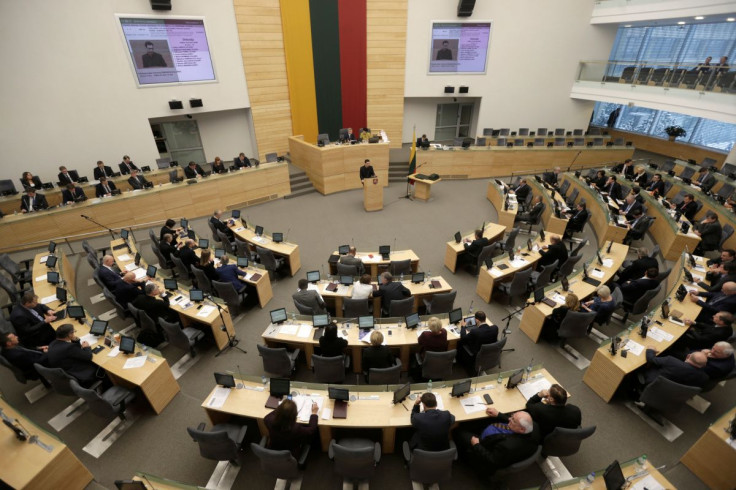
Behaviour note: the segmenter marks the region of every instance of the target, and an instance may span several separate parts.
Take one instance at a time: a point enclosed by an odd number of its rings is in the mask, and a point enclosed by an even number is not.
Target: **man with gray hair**
[[[112,292],[118,284],[122,281],[120,274],[114,267],[115,263],[114,257],[111,255],[105,255],[99,268],[98,267],[98,272],[101,282]]]
[[[209,221],[213,228],[218,231],[223,233],[227,236],[230,241],[234,241],[234,235],[233,230],[229,228],[227,224],[222,221],[222,217],[223,211],[218,209],[214,211],[213,215]]]
[[[157,284],[149,282],[145,286],[144,290],[145,294],[137,296],[132,303],[133,306],[146,312],[151,319],[157,324],[160,318],[170,323],[175,323],[179,321],[178,314],[169,307],[169,303],[168,296],[164,296],[161,290]]]
[[[199,259],[195,253],[194,250],[196,243],[193,239],[190,238],[185,241],[183,246],[179,253],[179,256],[187,270],[191,270],[192,265],[198,264]]]
[[[388,315],[391,302],[395,300],[400,300],[411,295],[411,291],[400,282],[393,282],[393,276],[388,272],[381,273],[381,283],[378,290],[374,291],[373,296],[376,297],[381,297],[382,304],[382,308],[384,315]]]
[[[483,478],[491,477],[495,472],[532,456],[535,452],[541,440],[539,429],[528,412],[521,411],[510,414],[499,413],[494,407],[487,407],[486,414],[493,418],[492,423],[484,428],[478,436],[469,431],[461,430],[456,433],[455,438],[461,460],[468,462]]]
[[[715,343],[711,349],[704,349],[700,352],[706,356],[707,360],[704,370],[711,379],[722,379],[733,371],[736,362],[734,358],[734,350],[732,345],[726,341],[720,341]]]

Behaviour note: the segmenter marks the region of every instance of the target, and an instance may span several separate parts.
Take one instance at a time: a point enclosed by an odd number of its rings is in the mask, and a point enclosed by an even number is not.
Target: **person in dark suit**
[[[702,220],[693,227],[694,228],[693,232],[701,238],[700,242],[693,253],[696,255],[704,255],[704,252],[716,250],[719,248],[721,237],[722,239],[722,228],[717,214],[709,211]]]
[[[344,355],[348,345],[347,340],[344,339],[338,336],[338,332],[337,323],[333,321],[325,327],[324,334],[320,337],[319,342],[320,352],[323,357],[335,357]]]
[[[561,171],[561,167],[555,167],[552,172],[544,172],[542,176],[544,182],[552,186],[558,187],[559,181],[559,175]],[[543,135],[538,135],[541,136]]]
[[[716,274],[710,275],[710,284],[703,282],[699,282],[698,286],[702,287],[705,291],[712,292],[716,292],[721,291],[723,285],[727,282],[736,282],[736,263],[732,262],[727,262],[720,265],[717,270]]]
[[[698,211],[698,207],[697,203],[693,194],[686,194],[684,197],[683,202],[679,205],[670,204],[669,208],[674,209],[687,219],[688,221],[693,222],[695,221],[695,215]]]
[[[642,209],[637,209],[632,213],[634,218],[633,221],[629,222],[626,226],[628,230],[624,238],[623,243],[628,245],[634,240],[640,240],[645,234],[648,227],[648,217],[642,215]]]
[[[245,154],[241,152],[238,157],[236,157],[233,161],[233,165],[238,169],[251,167],[252,165],[250,161],[245,155]]]
[[[573,293],[568,292],[565,298],[565,304],[554,308],[551,314],[544,320],[540,336],[550,342],[554,342],[559,341],[558,331],[568,311],[580,311],[580,302],[578,297]]]
[[[286,399],[275,410],[264,417],[264,424],[268,430],[269,435],[268,442],[268,448],[274,450],[289,450],[293,456],[298,458],[301,451],[302,446],[310,443],[317,433],[318,423],[318,406],[316,402],[312,401],[312,406],[311,413],[308,425],[304,425],[297,423],[298,408],[294,400]]]
[[[654,174],[651,181],[647,182],[646,186],[644,187],[647,192],[654,196],[664,196],[664,183],[661,179],[661,175],[657,173],[658,174]]]
[[[642,388],[655,381],[657,377],[662,376],[674,382],[688,386],[703,387],[709,378],[704,369],[707,361],[707,355],[701,352],[695,352],[687,355],[685,360],[682,361],[672,356],[657,356],[658,351],[651,349],[646,349],[646,359],[647,363],[638,379],[642,384]]]
[[[710,191],[710,189],[716,184],[716,179],[711,168],[702,168],[699,177],[695,180],[692,181],[692,185],[700,188],[704,192]]]
[[[727,341],[733,334],[733,327],[734,315],[726,311],[721,311],[712,316],[712,325],[707,323],[697,323],[690,319],[683,319],[683,323],[689,328],[673,345],[668,351],[677,357],[683,359],[688,352],[696,350],[708,349],[718,342],[723,341]]]
[[[45,196],[37,193],[35,188],[30,187],[26,189],[26,195],[21,198],[21,212],[24,213],[47,209],[49,206]]]
[[[469,374],[476,375],[474,367],[475,359],[482,346],[486,344],[491,344],[497,342],[499,329],[496,325],[489,325],[486,321],[486,314],[480,310],[475,312],[474,316],[476,327],[468,329],[464,320],[461,323],[460,339],[457,345],[458,357],[458,361],[465,366]]]
[[[385,314],[388,314],[391,302],[394,300],[400,300],[405,298],[411,296],[411,291],[400,282],[393,282],[393,276],[388,272],[381,273],[381,283],[378,289],[373,294],[374,297],[381,297],[382,307]]]
[[[720,341],[715,343],[711,349],[704,349],[700,352],[706,355],[707,361],[704,369],[709,378],[715,380],[720,380],[724,378],[733,371],[736,364],[736,360],[734,357],[734,348],[728,341]]]
[[[304,277],[298,281],[298,291],[292,295],[293,300],[313,310],[314,314],[322,314],[327,312],[325,303],[318,291],[309,289],[309,282]]]
[[[654,268],[650,268],[646,272],[644,277],[632,280],[626,283],[620,285],[622,295],[625,302],[629,303],[633,303],[648,291],[657,287],[659,283],[656,279],[658,275],[658,269]]]
[[[231,228],[224,222],[222,220],[223,211],[219,209],[214,211],[213,216],[210,217],[209,221],[213,226],[216,230],[226,234],[226,235],[230,241],[234,241],[234,234]]]
[[[571,215],[567,223],[563,238],[571,238],[573,231],[581,230],[584,226],[588,218],[588,213],[587,208],[585,203],[579,202],[576,207],[576,211],[570,211]]]
[[[720,275],[719,269],[721,264],[732,261],[736,260],[736,250],[730,249],[722,249],[720,255],[712,259],[707,260],[706,264],[708,268],[708,272],[706,274],[706,280],[712,281],[714,276]]]
[[[447,331],[443,328],[440,320],[436,317],[431,317],[428,321],[428,331],[425,331],[418,337],[419,353],[422,359],[427,351],[436,352],[445,352],[448,350]]]
[[[165,223],[162,227],[160,231],[160,241],[163,241],[165,233],[172,235],[172,241],[173,245],[177,245],[177,239],[179,235],[178,231],[183,229],[181,228],[174,228],[176,225],[176,221],[172,219],[167,219]]]
[[[637,166],[635,170],[636,170],[634,177],[633,182],[640,187],[645,188],[649,179],[647,175],[646,170],[644,166]]]
[[[145,280],[141,281],[136,281],[135,273],[131,272],[127,272],[123,277],[121,282],[117,283],[114,290],[112,292],[119,304],[126,308],[128,303],[132,303],[135,299],[143,293],[143,288],[145,284]]]
[[[212,164],[212,173],[217,174],[227,173],[229,171],[228,170],[224,165],[222,161],[219,156],[216,156],[213,163]]]
[[[624,205],[619,208],[619,215],[625,216],[627,221],[634,221],[634,212],[638,210],[641,211],[642,209],[642,204],[636,200],[636,196],[630,193],[625,197],[625,201]]]
[[[347,254],[340,257],[339,259],[339,263],[347,265],[352,265],[356,266],[357,270],[357,275],[362,276],[365,271],[365,267],[361,259],[356,257],[357,251],[354,246],[350,246]]]
[[[68,374],[77,379],[82,386],[88,387],[97,381],[98,366],[92,361],[93,357],[89,344],[81,341],[75,334],[75,329],[71,323],[60,325],[56,331],[56,339],[49,345],[48,352],[48,365],[52,368],[61,368]]]
[[[140,170],[130,159],[129,155],[124,155],[123,160],[119,165],[119,168],[122,175],[127,175],[132,174],[132,170]]]
[[[695,320],[698,323],[710,323],[714,314],[721,311],[726,311],[730,313],[736,313],[736,282],[726,282],[719,293],[697,291],[689,293],[690,300],[702,307],[701,311]],[[705,297],[705,301],[698,298]]]
[[[581,426],[581,411],[577,406],[567,403],[568,393],[558,384],[552,384],[549,389],[541,391],[533,396],[527,401],[526,410],[535,422],[539,425],[541,438],[542,440],[553,431],[556,427],[571,429],[575,429]]]
[[[344,141],[347,142],[357,141],[357,137],[354,133],[352,128],[347,128],[344,137]]]
[[[617,283],[622,284],[634,280],[642,278],[650,268],[659,269],[659,264],[656,258],[649,258],[649,251],[644,247],[640,247],[637,252],[638,259],[632,262],[630,265],[618,273]]]
[[[67,184],[66,189],[62,192],[62,196],[63,204],[65,204],[83,201],[87,199],[87,197],[82,188],[77,186],[73,183],[69,183],[71,184]]]
[[[220,277],[218,272],[214,265],[214,259],[212,256],[212,252],[208,249],[202,249],[200,255],[199,261],[195,267],[196,267],[204,272],[207,278],[211,281],[220,281]]]
[[[542,202],[542,195],[537,195],[532,199],[531,207],[527,213],[520,213],[515,217],[515,221],[531,223],[535,221],[544,212],[545,206]]]
[[[160,67],[167,67],[167,64],[165,60],[162,55],[154,51],[154,44],[150,41],[146,41],[145,44],[146,51],[141,57],[143,68]]]
[[[477,435],[471,432],[464,430],[455,431],[455,440],[462,461],[468,461],[471,467],[485,478],[491,477],[495,472],[532,456],[541,442],[539,427],[534,422],[530,414],[524,411],[519,411],[510,415],[501,413],[493,407],[489,407],[485,410],[487,415],[493,418],[492,423]]]
[[[514,193],[516,197],[518,203],[523,203],[531,191],[531,187],[528,184],[526,179],[521,179],[519,185],[514,189]]]
[[[452,51],[449,47],[449,42],[445,39],[442,43],[442,48],[438,50],[436,56],[436,60],[453,60],[453,55]]]
[[[365,159],[364,166],[360,168],[360,176],[361,184],[366,178],[371,178],[376,176],[374,169],[370,163],[370,159]]]
[[[613,171],[617,173],[622,175],[627,178],[634,178],[634,167],[633,163],[631,159],[626,159],[624,162],[614,167]]]
[[[428,148],[430,144],[430,142],[428,139],[426,134],[422,134],[422,136],[421,137],[417,139],[416,144],[417,147]]]
[[[188,166],[184,168],[185,177],[188,179],[194,179],[205,176],[205,172],[200,165],[193,161],[190,161]]]
[[[220,258],[220,265],[217,269],[217,271],[219,278],[218,280],[222,282],[231,282],[238,293],[248,286],[239,277],[246,277],[246,273],[241,270],[236,264],[229,264],[229,255],[225,255]]]
[[[584,310],[588,312],[596,312],[594,323],[601,325],[610,319],[610,317],[616,308],[616,304],[612,297],[610,288],[604,284],[598,287],[596,292],[597,294],[594,299],[586,302],[581,305]],[[592,329],[592,322],[588,328],[588,334]]]
[[[432,393],[425,393],[416,398],[410,418],[414,433],[409,442],[409,446],[411,450],[418,449],[426,451],[442,451],[450,448],[449,437],[451,428],[455,421],[455,416],[448,411],[437,409],[437,403],[436,396]],[[423,404],[424,410],[420,411]]]
[[[102,262],[98,270],[99,277],[103,284],[112,292],[122,280],[118,270],[113,268],[115,263],[114,261],[114,257],[110,255],[105,255],[102,260]]]
[[[96,196],[98,198],[112,195],[113,191],[118,190],[114,182],[108,181],[107,177],[103,176],[99,178],[100,183],[96,185]]]
[[[596,188],[603,192],[607,182],[606,174],[604,170],[597,170],[595,178],[592,179],[590,183]]]
[[[195,254],[194,249],[196,242],[192,239],[186,239],[184,243],[179,252],[179,257],[182,261],[187,270],[191,270],[191,265],[196,265],[199,261],[199,257]]]
[[[49,323],[56,321],[56,317],[49,307],[38,303],[38,296],[31,291],[26,291],[22,296],[20,300],[20,304],[14,307],[10,315],[10,321],[15,329],[22,345],[28,348],[35,348],[41,346],[48,346],[55,338],[54,330]]]
[[[66,167],[62,165],[59,167],[58,182],[62,185],[66,185],[71,183],[75,183],[79,180],[75,176],[69,173]]]
[[[179,248],[173,244],[173,239],[172,235],[167,233],[164,237],[159,243],[159,249],[164,258],[167,262],[167,266],[173,265],[172,255],[173,256],[179,257]]]
[[[114,173],[111,167],[105,165],[103,161],[97,161],[97,167],[94,169],[93,174],[95,180],[99,180],[101,176],[112,177]]]
[[[545,245],[540,249],[539,253],[541,257],[538,262],[538,269],[558,261],[558,266],[561,266],[568,258],[568,252],[561,238],[557,235],[550,235],[550,246]]]
[[[394,357],[389,348],[382,344],[384,340],[383,334],[379,331],[374,330],[370,336],[370,341],[371,345],[363,350],[362,355],[362,368],[364,373],[368,374],[371,368],[382,369],[394,366]]]
[[[34,175],[30,172],[26,171],[27,172],[23,172],[21,180],[24,189],[30,188],[34,188],[38,189],[42,188],[42,183],[39,177]]]
[[[40,379],[41,377],[34,367],[34,363],[47,366],[47,346],[43,346],[38,350],[26,348],[20,345],[19,339],[15,333],[9,332],[2,332],[0,335],[0,347],[2,347],[2,355],[15,367],[21,370],[26,378],[34,380]]]
[[[474,233],[474,239],[471,243],[470,239],[465,239],[463,244],[465,252],[464,261],[470,263],[475,263],[483,248],[489,244],[488,239],[483,236],[483,231],[477,228]]]
[[[156,283],[147,283],[144,288],[144,294],[136,296],[132,302],[133,306],[146,312],[157,326],[160,318],[170,323],[175,323],[179,321],[179,317],[177,313],[170,308],[168,297],[159,298],[163,293]]]
[[[617,178],[614,174],[608,177],[608,178],[604,186],[601,190],[605,193],[607,193],[609,197],[618,200],[622,200],[622,194],[621,185],[617,182]]]
[[[128,180],[128,182],[134,190],[143,189],[149,182],[143,175],[139,175],[137,170],[133,169],[131,172],[131,176]]]

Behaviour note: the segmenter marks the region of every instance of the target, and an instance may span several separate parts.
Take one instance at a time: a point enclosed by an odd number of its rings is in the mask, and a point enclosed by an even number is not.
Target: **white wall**
[[[55,180],[59,163],[89,173],[98,159],[116,165],[123,154],[129,154],[136,163],[154,164],[158,154],[151,132],[149,119],[189,113],[203,113],[201,127],[212,130],[208,136],[203,135],[206,153],[232,152],[231,142],[239,148],[248,124],[249,103],[232,0],[174,0],[172,11],[164,13],[151,11],[149,0],[25,0],[0,3],[0,58],[4,62],[0,77],[0,105],[4,112],[0,120],[1,178],[17,178],[26,168],[46,180]],[[138,88],[116,14],[143,14],[153,16],[203,16],[218,81],[210,83]],[[183,100],[186,109],[172,112],[167,105],[170,99]],[[189,98],[202,98],[204,105],[201,109],[187,108]],[[248,142],[241,147],[254,153],[253,142]],[[225,122],[214,122],[222,114]]]
[[[468,97],[481,97],[477,132],[486,127],[500,128],[545,127],[586,128],[595,103],[570,99],[570,91],[576,75],[579,61],[585,59],[607,59],[616,34],[616,26],[592,26],[590,22],[593,3],[576,0],[557,0],[553,2],[541,2],[537,0],[497,0],[477,3],[470,21],[490,20],[492,24],[487,73],[483,75],[428,75],[428,69],[432,21],[455,20],[457,3],[444,0],[410,0],[407,39],[404,128],[403,142],[411,141],[411,126],[434,125],[434,110],[423,106],[437,102],[413,98],[462,97],[457,94],[444,96],[444,85],[469,86]],[[429,111],[433,114],[430,120],[425,119]]]
[[[593,11],[591,21],[593,23],[616,23],[681,18],[689,20],[693,17],[701,15],[706,16],[724,14],[732,14],[736,9],[732,0],[608,0],[601,2],[597,2]]]
[[[412,117],[405,117],[403,127],[404,140],[410,143],[413,133],[414,125],[416,125],[416,133],[418,139],[424,133],[431,142],[435,139],[435,129],[437,105],[441,104],[458,103],[473,103],[474,107],[471,125],[471,135],[477,133],[478,110],[480,99],[471,97],[463,97],[455,94],[455,98],[451,95],[447,97],[405,98],[405,115],[407,111],[411,113]]]

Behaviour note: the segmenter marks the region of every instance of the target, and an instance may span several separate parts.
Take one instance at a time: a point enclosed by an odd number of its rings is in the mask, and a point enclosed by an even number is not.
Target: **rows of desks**
[[[391,262],[410,260],[412,272],[419,272],[419,258],[413,250],[392,250],[389,255],[389,260],[383,259],[382,255],[376,251],[368,252],[357,252],[355,256],[363,262],[366,274],[368,274],[372,277],[376,277],[382,272],[388,269]],[[329,261],[329,275],[337,275],[337,266],[335,261]],[[330,257],[339,257],[338,251],[333,251]]]
[[[466,241],[471,242],[475,239],[474,231],[461,236],[461,241],[450,240],[446,244],[446,248],[444,264],[451,272],[455,273],[458,264],[458,260],[465,252],[465,245]],[[501,224],[491,223],[483,223],[483,236],[488,240],[489,244],[496,242],[504,235],[507,227]]]
[[[714,422],[688,451],[681,458],[682,463],[710,488],[723,489],[733,488],[736,483],[736,443],[730,439],[728,431],[729,424],[736,418],[736,407],[728,411]]]
[[[268,234],[257,235],[253,226],[247,223],[244,225],[240,219],[234,220],[234,224],[231,228],[236,238],[249,243],[254,251],[256,246],[272,251],[275,256],[284,258],[289,268],[290,275],[294,276],[301,267],[300,250],[297,244],[290,242],[274,242],[272,236]]]

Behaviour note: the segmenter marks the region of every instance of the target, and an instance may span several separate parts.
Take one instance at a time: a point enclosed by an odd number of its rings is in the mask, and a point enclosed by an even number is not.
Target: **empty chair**
[[[557,269],[559,260],[555,260],[553,263],[546,266],[543,266],[540,272],[533,271],[531,275],[531,282],[533,286],[533,289],[543,288],[544,287],[551,282],[551,278],[554,271]]]
[[[582,312],[568,311],[563,320],[558,331],[558,336],[560,337],[561,341],[560,345],[564,347],[568,339],[586,337],[588,333],[588,330],[594,321],[597,314],[596,312]]]
[[[632,304],[624,301],[622,304],[625,314],[623,320],[624,325],[630,315],[636,316],[648,311],[650,302],[657,296],[663,287],[660,283],[656,288],[647,291]]]
[[[477,137],[475,142],[476,146],[480,146],[483,147],[487,145],[487,138],[485,137]]]
[[[338,262],[336,265],[337,275],[341,276],[345,275],[346,276],[358,276],[358,269],[357,265],[345,264]]]
[[[405,260],[395,261],[391,261],[389,264],[389,271],[393,276],[397,277],[403,274],[412,274],[411,262],[410,258]]]
[[[78,396],[71,387],[71,381],[76,379],[60,368],[49,368],[36,363],[34,363],[34,367],[41,377],[47,380],[52,389],[57,393],[64,396],[69,396],[76,397]],[[98,382],[90,388],[96,387],[101,382]]]
[[[180,280],[190,280],[193,276],[192,272],[189,270],[179,257],[175,257],[172,253],[171,258],[175,266],[176,271],[178,274]]]
[[[235,465],[239,465],[241,460],[243,444],[247,430],[247,426],[241,426],[233,424],[218,424],[213,426],[209,431],[204,431],[206,423],[200,423],[196,429],[187,428],[187,432],[192,439],[198,444],[201,457],[216,461],[228,461]]]
[[[402,317],[410,315],[413,311],[414,305],[414,297],[410,295],[410,297],[399,300],[395,300],[391,301],[388,312],[387,311],[388,317]]]
[[[216,296],[224,300],[228,307],[232,316],[237,316],[247,296],[245,284],[243,286],[239,291],[236,291],[234,284],[230,282],[212,281],[211,283],[215,291]]]
[[[669,72],[669,68],[658,68],[653,70],[649,79],[649,83],[655,85],[661,85],[665,80]]]
[[[39,379],[39,377],[31,378],[27,377],[23,370],[17,367],[11,363],[6,359],[4,355],[0,354],[0,365],[10,370],[13,374],[17,381],[23,384],[27,383],[29,379]],[[18,348],[24,348],[19,346]]]
[[[271,476],[277,478],[277,485],[281,488],[288,488],[293,484],[296,488],[300,488],[301,484],[301,478],[300,467],[304,467],[309,451],[309,444],[304,444],[298,461],[289,450],[273,450],[265,448],[265,437],[261,444],[251,443],[251,448],[253,452],[259,460],[262,471]],[[286,482],[280,484],[279,481]]]
[[[448,293],[440,293],[433,295],[430,300],[423,300],[426,308],[426,313],[435,315],[443,313],[448,313],[453,310],[454,302],[458,291],[452,291]]]
[[[690,179],[695,173],[695,168],[685,167],[678,176],[683,179]]]
[[[23,293],[31,289],[31,284],[24,284],[24,288],[21,289],[17,288],[13,281],[3,274],[0,274],[0,287],[5,290],[9,297],[11,303],[18,303]]]
[[[495,472],[493,476],[493,480],[498,480],[503,478],[508,475],[521,472],[525,470],[535,464],[540,455],[542,450],[542,446],[539,446],[533,455],[521,461],[515,463],[505,468],[499,470]]]
[[[356,318],[362,316],[367,316],[371,315],[369,304],[369,299],[361,299],[343,298],[343,317],[348,318]]]
[[[151,241],[153,245],[154,243],[156,247],[160,247],[160,241],[154,230],[149,228],[148,233]]]
[[[0,265],[10,276],[13,281],[18,283],[21,288],[27,283],[31,282],[32,278],[32,272],[29,268],[29,261],[24,261],[25,265],[25,269],[21,269],[18,263],[12,260],[7,253],[0,254]]]
[[[569,188],[570,187],[570,183],[568,180],[564,180],[560,186],[560,194],[564,196]]]
[[[235,255],[237,251],[236,246],[230,240],[226,233],[225,233],[220,230],[216,230],[216,234],[217,234],[220,240],[219,241],[226,252],[230,254]]]
[[[495,245],[497,249],[501,249],[503,254],[503,251],[509,252],[514,250],[515,246],[516,239],[519,233],[520,228],[512,228],[506,236],[505,240],[502,244],[497,242]]]
[[[129,303],[128,305],[128,309],[136,320],[139,327],[144,330],[150,330],[154,332],[158,332],[158,328],[156,323],[147,313],[147,312],[136,307]]]
[[[235,237],[236,255],[239,257],[246,257],[250,259],[251,255],[249,246],[248,242],[243,241]]]
[[[583,239],[573,250],[572,247],[569,256],[572,256],[579,255],[582,249],[583,248],[589,243],[588,239]],[[571,242],[571,246],[572,246],[574,242]]]
[[[452,465],[457,455],[457,449],[453,447],[443,451],[426,451],[419,449],[415,449],[411,452],[411,456],[408,464],[412,483],[427,485],[435,485],[452,479]]]
[[[729,224],[724,224],[722,228],[722,236],[721,240],[719,244],[719,248],[722,249],[724,244],[730,237],[734,232],[734,227]]]
[[[329,139],[329,134],[325,133],[322,133],[318,135],[317,142],[325,145],[329,144],[330,140]]]
[[[284,348],[272,348],[258,344],[257,346],[259,354],[263,361],[264,371],[282,377],[290,377],[295,368],[295,363],[301,349],[296,349],[290,353]]]
[[[672,268],[670,268],[665,271],[658,274],[655,279],[656,281],[657,279],[658,283],[662,283],[669,276],[672,271]]]
[[[268,163],[270,163],[277,162],[278,158],[277,153],[267,153],[265,156],[267,164]]]
[[[73,392],[85,401],[91,412],[98,416],[108,418],[116,416],[122,420],[126,420],[125,412],[127,407],[135,398],[135,393],[127,388],[118,385],[110,387],[101,394],[95,390],[81,387],[75,379],[71,379],[69,382]]]
[[[527,300],[529,288],[529,283],[533,270],[530,268],[522,271],[517,271],[514,275],[513,279],[509,282],[499,284],[498,288],[503,293],[508,296],[508,304],[510,304],[514,298],[522,298],[522,300]]]
[[[557,427],[549,434],[544,438],[542,446],[542,456],[546,458],[550,456],[559,457],[570,456],[576,454],[579,450],[583,440],[593,435],[597,426],[591,426],[589,427],[572,429]]]
[[[517,139],[514,139],[514,146],[520,146],[518,147],[524,146],[524,140],[519,138],[515,138]]]
[[[345,379],[345,369],[346,369],[344,356],[324,357],[313,353],[312,358],[312,366],[315,377],[314,382],[319,383],[342,383]]]
[[[641,67],[636,78],[636,82],[639,84],[644,84],[648,83],[651,76],[655,68],[649,67]]]
[[[474,373],[481,373],[496,367],[500,368],[501,362],[501,353],[508,339],[505,337],[498,341],[490,344],[483,344],[475,358]]]
[[[683,385],[670,380],[662,376],[658,376],[654,381],[646,386],[642,392],[638,404],[647,415],[661,425],[663,425],[663,421],[659,413],[675,412],[691,398],[701,392],[701,388]]]
[[[178,323],[171,323],[161,318],[159,320],[159,324],[165,332],[169,343],[182,350],[188,351],[191,357],[195,357],[196,353],[194,346],[196,342],[204,338],[204,332],[195,328],[191,327],[182,328]]]
[[[96,255],[91,253],[88,253],[86,258],[88,263],[92,269],[96,271],[99,267],[100,266],[99,261]]]
[[[207,294],[213,294],[213,289],[211,281],[203,270],[192,264],[191,269],[193,274],[196,281],[197,287]]]
[[[256,246],[256,252],[260,260],[260,262],[269,273],[269,277],[273,279],[275,273],[284,265],[284,261],[281,257],[277,259],[274,255],[273,252],[267,249]]]
[[[474,264],[470,263],[470,267],[475,267],[473,272],[477,276],[481,268],[485,261],[493,256],[493,253],[496,248],[496,244],[485,245],[481,251],[477,259]]]
[[[343,439],[337,442],[334,439],[330,441],[328,452],[329,458],[334,461],[334,472],[344,477],[344,481],[343,485],[348,484],[351,489],[353,484],[363,482],[370,479],[373,475],[376,467],[380,460],[381,454],[381,444],[365,439]]]
[[[103,295],[114,307],[119,318],[124,319],[130,317],[131,315],[130,311],[127,308],[127,304],[125,308],[120,304],[114,296],[100,281],[98,284],[103,290]],[[136,318],[136,324],[138,324],[138,320]],[[94,276],[95,271],[92,276]]]
[[[572,208],[574,205],[580,191],[576,188],[571,192],[570,196],[566,199],[566,202],[567,206]]]
[[[445,352],[437,352],[427,351],[422,362],[422,378],[436,380],[446,380],[452,378],[453,363],[456,357],[457,350],[453,349]]]
[[[393,384],[400,384],[401,370],[402,365],[400,360],[396,358],[394,366],[387,368],[371,368],[368,372],[368,384],[372,385]]]

